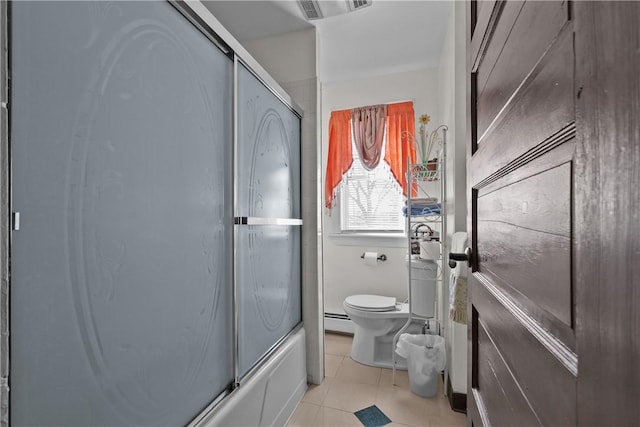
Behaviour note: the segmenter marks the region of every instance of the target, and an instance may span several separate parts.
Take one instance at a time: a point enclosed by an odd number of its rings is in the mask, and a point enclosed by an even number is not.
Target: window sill
[[[408,246],[406,233],[362,233],[333,233],[329,234],[329,238],[337,245],[346,246],[378,246],[404,248]]]

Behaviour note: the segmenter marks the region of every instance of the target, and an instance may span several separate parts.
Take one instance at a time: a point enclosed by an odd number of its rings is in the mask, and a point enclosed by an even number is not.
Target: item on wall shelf
[[[436,157],[427,162],[411,165],[411,172],[413,176],[418,177],[422,181],[438,181],[440,173],[439,172],[439,161]]]
[[[439,215],[441,212],[441,206],[438,202],[433,204],[412,204],[411,209],[410,216],[422,216]],[[406,218],[407,215],[407,207],[406,205],[402,207],[403,214]]]
[[[422,223],[411,224],[411,254],[414,255],[420,254],[420,250],[419,241],[426,240],[431,240],[431,239],[435,232],[431,227],[426,224]],[[432,200],[437,200],[436,198]]]
[[[438,240],[439,236],[438,232],[436,231],[428,225],[424,223],[417,223],[410,226],[413,234],[412,239],[426,241],[434,240]]]
[[[432,171],[437,170],[438,160],[442,146],[443,141],[439,131],[447,129],[447,125],[439,125],[435,130],[430,133],[426,130],[426,125],[430,122],[431,118],[428,114],[422,114],[418,120],[418,127],[419,141],[414,137],[415,142],[420,155],[420,159],[422,164],[427,166],[427,170]],[[430,157],[435,146],[440,146],[435,153],[435,158]]]
[[[440,158],[443,144],[443,139],[440,135],[440,130],[446,131],[449,128],[445,125],[440,125],[433,131],[431,133],[429,137],[429,141],[423,162],[428,159],[428,166],[430,163],[433,169],[429,168],[429,170],[435,170],[438,163],[438,158]],[[436,145],[438,145],[438,148],[435,154],[436,155],[434,159],[429,160],[433,150]]]
[[[423,197],[421,198],[412,198],[412,202],[415,203],[431,204],[439,202],[437,197]]]
[[[426,144],[426,140],[428,136],[428,132],[425,130],[425,126],[430,122],[430,117],[428,114],[424,114],[419,117],[418,121],[419,125],[420,145],[420,152],[422,164],[426,162],[428,158],[428,153]]]

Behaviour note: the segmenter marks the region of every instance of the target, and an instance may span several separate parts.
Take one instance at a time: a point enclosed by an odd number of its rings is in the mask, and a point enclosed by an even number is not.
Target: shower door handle
[[[450,252],[449,255],[449,264],[450,268],[455,268],[456,266],[456,262],[459,261],[466,261],[468,267],[471,267],[471,250],[468,246],[463,253],[456,253]]]
[[[280,225],[295,226],[299,226],[303,225],[303,219],[287,218],[274,218],[252,217],[234,217],[234,224],[239,225]]]

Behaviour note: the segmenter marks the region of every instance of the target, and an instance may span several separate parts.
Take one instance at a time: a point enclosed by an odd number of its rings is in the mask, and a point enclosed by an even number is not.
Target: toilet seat
[[[352,295],[347,297],[344,301],[344,305],[357,310],[373,312],[387,312],[396,310],[396,298],[376,295],[370,295],[365,294],[361,295]]]

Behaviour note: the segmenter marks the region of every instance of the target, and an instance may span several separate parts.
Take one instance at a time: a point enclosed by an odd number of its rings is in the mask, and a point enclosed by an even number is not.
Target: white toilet
[[[394,336],[406,323],[409,313],[408,303],[397,303],[396,298],[376,295],[353,295],[346,298],[343,302],[343,307],[345,312],[355,324],[355,329],[351,353],[352,359],[360,363],[372,366],[390,368],[392,367],[392,341]],[[422,327],[419,321],[409,327],[407,333],[420,333]],[[398,356],[396,368],[406,369],[406,361]]]
[[[344,311],[355,324],[355,328],[351,354],[352,359],[363,364],[379,367],[392,368],[392,343],[394,335],[405,325],[409,316],[409,303],[397,303],[395,297],[372,295],[353,295],[347,297],[343,302]],[[405,262],[411,265],[412,277],[411,282],[412,312],[420,318],[415,319],[405,332],[413,334],[420,334],[426,319],[434,317],[435,311],[437,265],[434,261],[413,257]],[[406,361],[402,358],[396,356],[396,368],[406,368]]]

